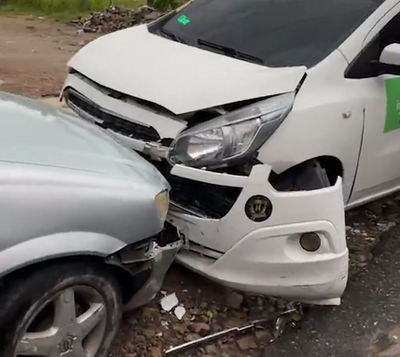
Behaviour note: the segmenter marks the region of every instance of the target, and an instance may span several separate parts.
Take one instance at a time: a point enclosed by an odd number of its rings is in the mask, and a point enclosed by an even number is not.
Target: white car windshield
[[[384,0],[226,0],[196,0],[177,13],[158,30],[159,34],[192,46],[272,67],[297,66],[301,65],[312,67],[323,59],[339,46]]]

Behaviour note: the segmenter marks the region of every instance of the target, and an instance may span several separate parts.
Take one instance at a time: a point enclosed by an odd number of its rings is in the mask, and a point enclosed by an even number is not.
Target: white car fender
[[[261,162],[269,164],[275,173],[279,174],[292,167],[311,159],[324,156],[338,159],[343,167],[343,189],[345,202],[349,198],[353,184],[360,152],[364,121],[364,106],[358,95],[346,81],[344,77],[337,76],[337,73],[344,73],[348,65],[347,61],[339,51],[335,51],[327,58],[317,66],[309,71],[305,81],[296,97],[295,103],[292,111],[276,131],[260,149],[258,158]]]

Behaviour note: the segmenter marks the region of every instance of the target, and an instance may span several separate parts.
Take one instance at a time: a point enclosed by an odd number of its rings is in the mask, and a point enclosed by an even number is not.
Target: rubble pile
[[[94,32],[107,33],[112,32],[137,25],[150,22],[158,18],[164,14],[157,11],[153,8],[145,6],[135,9],[126,8],[118,6],[112,6],[103,11],[98,11],[91,13],[91,15],[86,18],[81,18],[72,22],[85,32]]]

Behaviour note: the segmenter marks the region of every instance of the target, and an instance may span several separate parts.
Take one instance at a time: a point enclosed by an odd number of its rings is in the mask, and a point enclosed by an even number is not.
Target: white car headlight
[[[291,92],[273,97],[232,112],[196,126],[181,133],[174,142],[170,155],[170,160],[174,163],[182,164],[195,167],[221,165],[228,161],[239,158],[254,152],[269,138],[281,123],[291,110],[294,102],[295,93]]]
[[[168,213],[169,205],[169,192],[170,191],[166,190],[158,194],[155,198],[155,203],[162,225],[163,225],[166,219]]]

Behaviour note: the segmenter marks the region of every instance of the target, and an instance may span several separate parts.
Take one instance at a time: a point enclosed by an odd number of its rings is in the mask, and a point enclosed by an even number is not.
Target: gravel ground
[[[169,272],[160,296],[152,303],[138,311],[125,316],[123,325],[110,356],[120,357],[161,356],[164,348],[233,326],[244,324],[249,320],[285,307],[285,302],[270,298],[243,296],[235,292],[228,291],[178,266],[174,265]],[[65,64],[70,57],[80,46],[82,42],[86,43],[98,35],[84,34],[83,38],[78,36],[74,27],[55,23],[47,20],[28,17],[0,17],[0,89],[37,98],[53,95],[59,91],[65,75]],[[400,202],[398,195],[385,199],[347,213],[347,231],[351,262],[351,274],[355,274],[366,266],[373,256],[373,248],[379,243],[383,232],[397,224],[400,220],[399,208]],[[271,327],[239,336],[229,337],[178,356],[219,356],[226,357],[263,355],[273,335]],[[162,296],[175,292],[180,304],[187,310],[181,321],[173,314],[161,310],[159,301]]]
[[[340,306],[333,308],[315,308],[309,312],[300,331],[289,331],[278,341],[268,347],[264,356],[269,357],[313,356],[334,357],[400,357],[400,262],[398,258],[400,254],[400,227],[398,226],[384,234],[383,239],[378,248],[374,250],[374,258],[363,271],[351,278],[343,298],[343,302]]]

